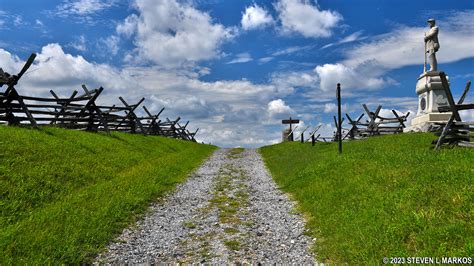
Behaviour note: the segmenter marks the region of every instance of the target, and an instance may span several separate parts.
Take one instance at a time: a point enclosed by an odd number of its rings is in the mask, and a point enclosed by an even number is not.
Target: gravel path
[[[105,253],[98,255],[97,263],[217,263],[221,264],[230,262],[253,263],[315,264],[314,257],[309,250],[313,240],[304,234],[304,221],[294,210],[294,204],[276,186],[263,163],[260,155],[254,150],[221,149],[215,152],[213,156],[205,163],[184,183],[178,186],[176,190],[161,202],[151,206],[151,212],[133,228],[125,229],[120,237],[110,245]]]

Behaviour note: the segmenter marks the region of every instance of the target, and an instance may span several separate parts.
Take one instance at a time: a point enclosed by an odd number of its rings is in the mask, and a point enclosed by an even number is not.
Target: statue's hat
[[[428,22],[435,22],[435,19],[431,18],[426,21]]]

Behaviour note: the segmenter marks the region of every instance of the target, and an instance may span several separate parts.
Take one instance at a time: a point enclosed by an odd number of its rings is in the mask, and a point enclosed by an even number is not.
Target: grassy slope
[[[134,220],[137,214],[142,214],[150,202],[158,198],[184,180],[188,174],[204,160],[216,147],[158,137],[126,134],[115,134],[111,136],[51,128],[40,131],[19,128],[0,126],[0,264],[24,262],[43,263],[47,262],[78,263],[90,260],[111,238]]]
[[[474,149],[447,149],[437,152],[430,149],[430,143],[434,138],[432,134],[401,134],[344,143],[344,153],[338,156],[336,143],[320,143],[314,147],[297,143],[287,143],[264,147],[261,150],[267,165],[276,181],[283,190],[292,194],[302,210],[309,218],[308,226],[314,236],[318,238],[315,250],[319,260],[338,263],[345,262],[352,264],[381,263],[382,257],[409,256],[474,256],[474,232],[473,228],[474,202],[473,180],[474,176]]]

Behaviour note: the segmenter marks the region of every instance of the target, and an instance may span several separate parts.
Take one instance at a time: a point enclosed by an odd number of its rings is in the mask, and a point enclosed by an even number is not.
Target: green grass
[[[240,250],[241,246],[241,244],[238,240],[232,239],[234,240],[225,240],[224,243],[225,246],[230,249],[236,251]]]
[[[224,228],[224,232],[227,234],[236,234],[240,232],[237,228],[229,227],[228,228]]]
[[[194,229],[198,226],[192,221],[186,221],[183,223],[184,227],[191,229]]]
[[[243,151],[244,153],[244,148],[234,148],[230,149],[228,156],[232,159],[236,159],[240,157],[239,156]]]
[[[380,264],[383,257],[393,257],[424,256],[431,257],[474,256],[474,231],[473,227],[474,205],[474,149],[455,148],[432,151],[430,143],[435,137],[431,134],[402,134],[374,138],[344,143],[344,151],[342,155],[337,154],[337,143],[319,143],[314,147],[295,142],[264,147],[260,150],[266,163],[278,185],[293,196],[308,219],[308,226],[312,235],[317,238],[314,250],[319,261],[333,263],[366,264]]]
[[[0,265],[9,264],[36,264],[55,263],[78,264],[82,262],[90,262],[99,251],[125,227],[131,224],[144,213],[148,205],[185,180],[186,176],[211,154],[216,147],[160,137],[115,133],[111,136],[53,128],[46,128],[40,131],[23,128],[0,126]]]

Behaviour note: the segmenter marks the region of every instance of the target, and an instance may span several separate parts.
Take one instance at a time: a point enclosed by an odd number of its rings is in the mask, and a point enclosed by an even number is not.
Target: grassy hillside
[[[394,257],[425,256],[429,257],[466,256],[474,257],[474,231],[473,227],[474,205],[474,149],[454,148],[436,152],[431,149],[430,141],[435,137],[431,134],[401,134],[374,138],[344,143],[344,154],[338,155],[336,143],[319,143],[313,148],[310,144],[292,143],[279,144],[261,148],[261,152],[278,185],[285,191],[291,194],[309,219],[308,227],[318,240],[315,246],[318,261],[355,264],[381,263],[383,257]]]
[[[53,128],[43,129],[42,131],[20,128],[0,126],[0,264],[21,263],[43,264],[50,262],[73,263],[88,262],[116,234],[135,220],[138,214],[142,214],[150,202],[155,200],[184,180],[189,173],[198,166],[216,148],[212,146],[158,137],[115,133],[111,136]]]

